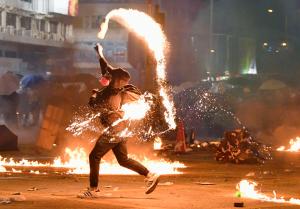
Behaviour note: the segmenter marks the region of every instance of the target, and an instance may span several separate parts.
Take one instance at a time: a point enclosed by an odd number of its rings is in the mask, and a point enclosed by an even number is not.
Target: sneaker
[[[145,181],[146,179],[146,189],[145,193],[148,194],[152,193],[155,189],[159,181],[159,179],[160,175],[158,174],[153,173],[149,173],[146,178]]]
[[[98,189],[92,189],[88,188],[85,192],[84,190],[83,192],[78,194],[77,197],[83,199],[96,198],[100,197],[100,190]]]

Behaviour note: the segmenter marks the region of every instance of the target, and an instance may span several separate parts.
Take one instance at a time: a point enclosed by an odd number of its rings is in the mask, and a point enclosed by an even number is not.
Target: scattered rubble
[[[13,202],[21,202],[26,200],[25,196],[24,196],[19,192],[15,193],[11,194],[13,195],[7,196],[0,196],[0,204],[11,204]]]
[[[251,177],[255,176],[255,172],[250,172],[245,176],[247,177]]]
[[[0,204],[10,204],[12,202],[9,200],[0,200]]]
[[[217,149],[216,156],[216,160],[221,162],[244,163],[264,163],[265,160],[271,159],[271,148],[263,144],[256,141],[250,136],[249,132],[244,129],[237,129],[237,130],[225,132],[224,137]]]
[[[106,185],[108,186],[104,186],[104,188],[112,188],[112,186],[110,185]]]
[[[170,186],[174,184],[173,182],[162,182],[157,184],[160,186]]]
[[[244,207],[244,203],[242,202],[235,202],[234,205],[234,207]]]
[[[195,184],[204,186],[211,185],[217,185],[215,183],[207,182],[194,182]]]
[[[37,191],[39,189],[35,187],[30,187],[32,188],[27,189],[27,191]]]

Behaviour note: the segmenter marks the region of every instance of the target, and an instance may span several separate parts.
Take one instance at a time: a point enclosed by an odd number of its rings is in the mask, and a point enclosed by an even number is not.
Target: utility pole
[[[152,71],[153,69],[153,61],[150,54],[146,48],[145,51],[146,55],[145,62],[145,69],[144,73],[145,73],[144,85],[144,89],[149,91],[153,90],[153,82],[154,78],[152,77],[153,73]],[[153,7],[152,0],[147,0],[147,12],[149,16],[153,17],[154,15],[154,11]]]
[[[208,52],[209,64],[209,73],[212,73],[213,65],[213,58],[215,51],[215,49],[213,47],[213,43],[214,39],[213,35],[214,21],[214,0],[210,0],[210,14],[209,31],[209,48]]]
[[[154,77],[156,76],[154,72],[155,68],[155,64],[156,64],[152,54],[149,53],[148,50],[145,51],[146,55],[146,63],[144,89],[147,90],[151,91],[155,91],[156,88],[155,83],[156,78]],[[164,13],[160,11],[160,8],[158,4],[154,5],[153,4],[152,0],[147,0],[147,11],[148,15],[154,18],[156,22],[160,24],[162,28],[164,28],[165,20],[165,15]]]

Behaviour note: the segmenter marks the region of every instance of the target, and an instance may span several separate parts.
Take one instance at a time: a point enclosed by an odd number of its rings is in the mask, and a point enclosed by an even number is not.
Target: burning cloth
[[[244,163],[262,163],[266,160],[271,158],[270,151],[269,147],[256,141],[250,136],[249,132],[244,129],[237,129],[237,130],[225,132],[224,137],[217,149],[216,156],[216,160],[221,162]]]

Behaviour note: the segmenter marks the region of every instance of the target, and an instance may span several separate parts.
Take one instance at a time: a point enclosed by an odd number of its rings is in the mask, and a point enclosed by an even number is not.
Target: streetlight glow
[[[282,42],[281,45],[281,46],[286,47],[287,45],[287,43],[286,42]]]
[[[268,13],[273,13],[274,12],[273,9],[268,9],[268,11],[267,9]]]

